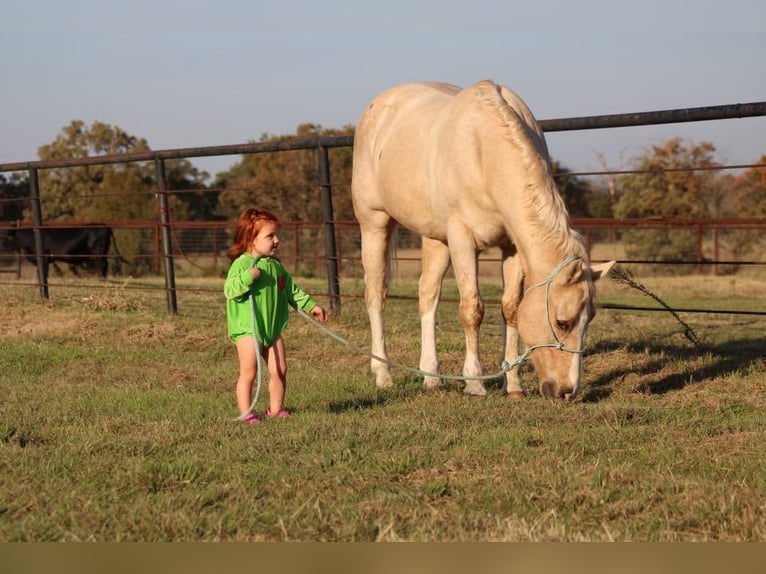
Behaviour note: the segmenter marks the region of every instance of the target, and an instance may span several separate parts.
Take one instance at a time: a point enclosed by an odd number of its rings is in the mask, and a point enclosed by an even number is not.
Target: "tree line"
[[[766,217],[766,153],[752,167],[734,176],[718,169],[714,144],[673,138],[645,149],[618,175],[589,178],[578,176],[555,159],[551,163],[561,193],[571,217],[626,218],[695,218]],[[312,149],[242,155],[240,162],[213,177],[184,159],[165,161],[167,185],[172,192],[171,211],[173,220],[233,220],[244,207],[254,205],[277,213],[285,221],[322,221],[316,153]],[[39,181],[44,222],[157,220],[155,167],[150,161],[39,170]],[[118,127],[97,121],[88,126],[82,120],[73,120],[51,143],[38,148],[39,160],[82,157],[150,151],[147,140],[130,134]],[[683,257],[694,252],[693,240],[670,229],[664,232],[632,231],[623,236],[630,255],[658,260]],[[350,191],[352,160],[352,148],[329,149],[335,219],[354,220]],[[0,221],[29,220],[29,185],[27,173],[0,174]],[[309,122],[299,126],[294,134],[276,135],[262,134],[258,141],[271,142],[294,139],[353,135],[353,125],[331,130]]]

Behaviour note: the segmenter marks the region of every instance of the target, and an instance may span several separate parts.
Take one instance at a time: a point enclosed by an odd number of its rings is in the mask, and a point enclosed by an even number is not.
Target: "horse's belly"
[[[446,220],[438,209],[434,209],[431,198],[427,192],[411,180],[403,180],[410,182],[387,186],[383,194],[385,210],[399,225],[419,234],[431,238],[446,241]]]
[[[425,217],[418,219],[414,219],[406,214],[399,216],[392,214],[393,218],[403,227],[418,234],[418,235],[441,241],[447,243],[447,233],[446,226],[441,222],[431,218]]]

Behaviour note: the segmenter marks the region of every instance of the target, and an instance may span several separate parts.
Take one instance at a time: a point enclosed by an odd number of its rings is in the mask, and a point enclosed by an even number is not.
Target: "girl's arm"
[[[251,272],[250,265],[253,258],[244,256],[235,260],[232,264],[227,275],[224,285],[224,294],[227,299],[236,299],[246,297],[249,293],[255,278],[254,274]]]
[[[295,308],[299,308],[309,313],[316,305],[310,295],[304,291],[294,283],[289,273],[285,272],[285,292],[286,292],[289,304]]]

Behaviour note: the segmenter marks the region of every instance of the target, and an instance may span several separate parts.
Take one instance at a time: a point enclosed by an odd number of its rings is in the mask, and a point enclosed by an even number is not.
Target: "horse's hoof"
[[[512,400],[521,400],[526,398],[526,394],[522,391],[511,391],[507,393],[507,397]]]
[[[377,388],[382,389],[387,389],[393,387],[394,383],[392,377],[387,373],[384,375],[380,375],[376,376],[376,384]]]
[[[438,389],[441,385],[441,380],[437,377],[428,377],[428,376],[424,378],[424,387],[429,390],[433,390]]]
[[[470,396],[483,397],[487,395],[486,387],[479,382],[470,382],[465,385],[463,393]]]

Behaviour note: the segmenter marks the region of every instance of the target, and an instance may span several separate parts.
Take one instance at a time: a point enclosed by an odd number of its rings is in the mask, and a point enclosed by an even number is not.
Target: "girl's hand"
[[[316,319],[323,322],[327,321],[327,314],[325,310],[321,306],[317,305],[309,312],[311,316]]]
[[[261,271],[258,267],[252,267],[248,270],[254,280],[256,280],[259,278]]]

